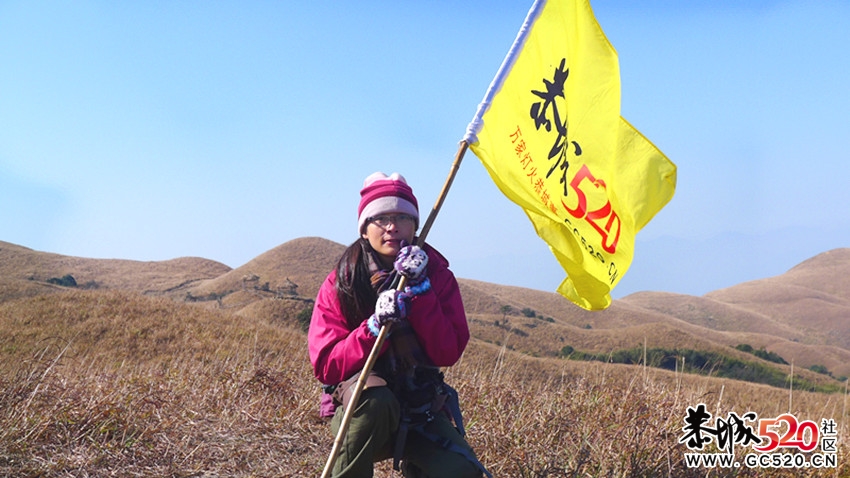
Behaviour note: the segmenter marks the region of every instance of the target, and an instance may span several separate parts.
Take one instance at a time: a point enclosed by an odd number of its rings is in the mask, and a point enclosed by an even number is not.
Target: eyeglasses
[[[369,218],[369,222],[373,223],[382,228],[386,228],[391,224],[398,226],[408,226],[415,224],[416,218],[413,216],[406,214],[388,214],[384,215],[380,215]]]

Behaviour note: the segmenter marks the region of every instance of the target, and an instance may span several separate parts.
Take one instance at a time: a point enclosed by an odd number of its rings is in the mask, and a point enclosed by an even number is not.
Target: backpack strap
[[[458,392],[452,387],[445,383],[441,384],[446,394],[445,408],[451,416],[456,428],[462,437],[465,437],[465,431],[462,414],[460,409]]]
[[[393,469],[396,471],[400,471],[400,463],[403,453],[409,428],[406,420],[402,419],[399,423],[397,433],[393,457]]]
[[[468,450],[456,444],[447,438],[434,434],[426,432],[423,428],[415,430],[416,432],[447,450],[457,453],[463,456],[472,463],[485,475],[489,478],[493,478],[492,475],[476,457]]]
[[[397,434],[393,458],[393,469],[399,471],[408,433],[412,430],[445,449],[459,454],[475,465],[486,477],[492,478],[492,475],[475,456],[467,449],[458,445],[450,440],[437,434],[430,433],[425,430],[425,425],[435,419],[435,413],[448,412],[455,423],[455,427],[461,436],[466,436],[457,391],[443,381],[441,387],[443,393],[439,394],[434,401],[415,408],[408,407],[403,404]]]
[[[400,472],[400,462],[403,455],[408,433],[412,429],[418,431],[424,431],[424,426],[433,420],[432,407],[432,403],[427,403],[417,408],[412,408],[402,405],[402,409],[397,431],[393,459],[393,469]]]

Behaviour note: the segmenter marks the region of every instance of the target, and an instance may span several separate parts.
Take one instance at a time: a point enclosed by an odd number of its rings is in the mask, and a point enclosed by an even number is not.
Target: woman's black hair
[[[368,256],[372,250],[367,239],[359,238],[344,251],[336,267],[336,290],[341,309],[351,329],[355,328],[372,313],[378,295],[371,285]]]

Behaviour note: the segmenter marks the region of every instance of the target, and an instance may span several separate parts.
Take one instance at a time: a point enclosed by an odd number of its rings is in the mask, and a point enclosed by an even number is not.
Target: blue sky
[[[356,236],[356,209],[363,178],[375,170],[402,172],[414,188],[424,215],[431,209],[448,173],[458,143],[531,5],[531,1],[399,2],[105,2],[0,1],[0,239],[42,251],[85,257],[160,260],[184,256],[206,257],[236,267],[290,239],[315,235],[348,245]],[[850,168],[846,144],[850,106],[850,3],[843,1],[591,1],[600,24],[620,56],[623,115],[678,165],[678,187],[673,199],[638,236],[634,262],[613,293],[615,299],[643,289],[699,295],[749,280],[777,275],[819,252],[850,245]],[[474,154],[468,153],[428,239],[449,258],[458,277],[555,291],[564,275],[521,211],[501,195]]]

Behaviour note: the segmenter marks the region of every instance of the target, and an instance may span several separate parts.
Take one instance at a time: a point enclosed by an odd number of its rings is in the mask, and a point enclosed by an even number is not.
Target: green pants
[[[368,478],[373,476],[373,463],[392,457],[396,441],[396,434],[400,417],[400,404],[388,387],[375,387],[363,390],[358,405],[353,414],[332,473],[333,478]],[[403,475],[408,478],[477,478],[482,475],[476,466],[460,454],[446,449],[411,430],[408,434],[403,455]],[[447,438],[456,444],[472,451],[469,445],[445,415],[441,414],[426,426],[426,431]],[[331,430],[335,436],[338,432],[344,413],[343,408],[339,406],[331,422]]]

